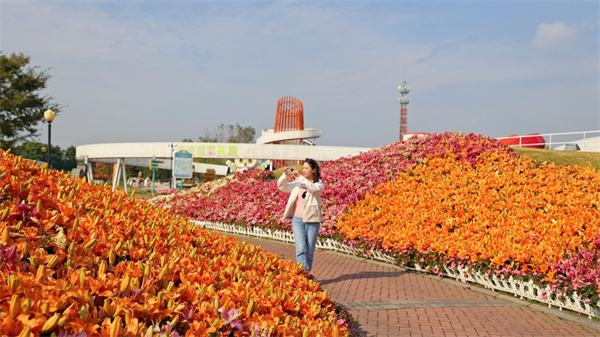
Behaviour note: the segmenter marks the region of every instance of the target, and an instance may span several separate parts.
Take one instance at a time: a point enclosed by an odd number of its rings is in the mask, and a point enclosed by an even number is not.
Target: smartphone
[[[287,169],[286,170],[286,175],[291,175],[293,171],[291,170],[293,169],[289,168]]]

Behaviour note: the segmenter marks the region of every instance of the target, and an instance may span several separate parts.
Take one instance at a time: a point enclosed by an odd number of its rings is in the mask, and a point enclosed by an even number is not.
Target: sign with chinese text
[[[176,152],[174,156],[173,173],[173,177],[180,179],[188,179],[192,177],[193,171],[193,154],[185,150],[181,150]]]

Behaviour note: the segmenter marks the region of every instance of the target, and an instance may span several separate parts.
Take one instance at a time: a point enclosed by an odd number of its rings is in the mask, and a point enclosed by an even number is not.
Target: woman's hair
[[[318,164],[315,160],[310,158],[306,158],[304,162],[309,164],[311,168],[315,171],[313,177],[314,182],[319,182],[321,179],[321,174],[320,169]]]

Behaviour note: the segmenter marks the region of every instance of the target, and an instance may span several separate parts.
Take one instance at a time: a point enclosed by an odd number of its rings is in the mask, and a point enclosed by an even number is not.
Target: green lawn
[[[567,151],[563,151],[547,149],[540,149],[518,148],[515,147],[514,150],[520,155],[526,156],[542,162],[546,161],[555,163],[559,165],[567,164],[572,165],[579,165],[583,166],[590,165],[594,166],[598,170],[600,170],[600,153],[596,152]]]
[[[131,193],[135,190],[135,195],[138,199],[147,198],[151,198],[153,197],[151,192],[152,192],[150,188],[150,190],[144,189],[133,188],[129,186],[128,187],[128,192]],[[156,192],[155,195],[157,195]]]
[[[131,186],[127,186],[128,194],[130,195],[134,190],[135,192],[135,197],[139,199],[146,198],[151,198],[152,196],[152,191],[151,189],[147,189],[135,188]],[[121,180],[118,186],[118,190],[120,191],[124,191],[124,184],[122,180]],[[108,186],[110,187],[112,186],[110,181],[109,180]],[[155,196],[159,194],[155,193]],[[156,192],[157,188],[155,191]]]

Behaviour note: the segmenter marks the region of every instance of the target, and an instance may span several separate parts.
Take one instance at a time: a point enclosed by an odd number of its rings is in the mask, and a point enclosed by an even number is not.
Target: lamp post
[[[48,168],[51,168],[51,124],[53,120],[54,120],[56,115],[55,112],[49,109],[44,112],[44,118],[48,123],[49,128],[48,131],[48,153],[47,158],[48,164]]]

